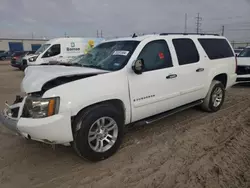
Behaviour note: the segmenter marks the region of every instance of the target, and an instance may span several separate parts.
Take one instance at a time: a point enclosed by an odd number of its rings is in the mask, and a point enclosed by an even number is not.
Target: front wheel
[[[203,110],[210,112],[216,112],[220,109],[224,102],[225,96],[225,88],[223,84],[219,81],[215,80],[213,80],[211,84],[210,88],[206,97],[204,100],[203,104],[201,106]]]
[[[119,148],[121,144],[124,131],[124,120],[122,115],[117,111],[113,105],[103,105],[98,105],[81,112],[76,118],[74,125],[74,137],[73,146],[78,155],[91,161],[98,161],[103,160],[113,155]]]

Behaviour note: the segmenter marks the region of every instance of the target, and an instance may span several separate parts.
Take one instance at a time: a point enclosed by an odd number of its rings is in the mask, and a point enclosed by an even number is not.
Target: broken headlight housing
[[[30,97],[30,96],[26,98],[25,105],[25,110],[28,112],[29,116],[29,117],[36,118],[43,118],[48,117],[54,115],[58,113],[59,109],[60,98],[58,97],[48,98],[44,98]]]

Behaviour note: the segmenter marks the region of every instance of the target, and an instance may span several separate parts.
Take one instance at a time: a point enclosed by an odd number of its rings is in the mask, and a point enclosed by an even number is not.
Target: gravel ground
[[[25,188],[29,187],[40,188],[50,188],[61,187],[59,188],[102,187],[108,188],[117,187],[142,187],[166,187],[182,188],[185,187],[226,187],[224,188],[236,187],[245,188],[250,187],[250,156],[250,87],[246,85],[231,88],[227,93],[227,97],[222,110],[216,113],[211,114],[203,112],[196,108],[187,110],[177,114],[155,124],[151,125],[136,127],[129,127],[122,146],[118,153],[112,157],[104,161],[97,163],[93,163],[87,162],[77,157],[70,147],[58,146],[54,148],[45,144],[40,143],[23,139],[14,135],[4,127],[0,126],[0,188]],[[20,82],[23,77],[23,73],[11,67],[8,62],[0,62],[0,107],[3,108],[3,104],[6,100],[13,101],[15,94],[19,92],[19,88]]]

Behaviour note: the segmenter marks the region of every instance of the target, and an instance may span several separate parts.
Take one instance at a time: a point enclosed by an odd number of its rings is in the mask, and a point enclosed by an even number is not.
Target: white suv
[[[133,123],[151,123],[177,112],[198,105],[208,112],[216,112],[221,108],[225,95],[225,90],[234,84],[236,80],[236,64],[234,52],[228,41],[223,37],[212,35],[174,34],[160,34],[137,37],[123,38],[107,41],[95,47],[92,51],[70,67],[56,65],[52,66],[45,66],[29,67],[25,72],[25,76],[22,83],[22,89],[27,95],[23,97],[18,96],[13,105],[7,106],[0,118],[8,128],[27,138],[52,144],[62,144],[67,145],[71,144],[80,156],[93,161],[98,161],[109,157],[116,152],[121,144],[124,131],[124,126]]]

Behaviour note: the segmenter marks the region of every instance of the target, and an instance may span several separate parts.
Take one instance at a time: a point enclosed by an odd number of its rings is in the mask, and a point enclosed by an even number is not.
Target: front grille
[[[240,75],[250,74],[250,66],[237,66],[237,74]]]
[[[17,118],[18,117],[19,107],[11,109],[12,116],[13,118]]]
[[[22,60],[23,64],[23,65],[27,65],[27,60],[25,59]]]

